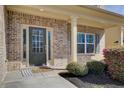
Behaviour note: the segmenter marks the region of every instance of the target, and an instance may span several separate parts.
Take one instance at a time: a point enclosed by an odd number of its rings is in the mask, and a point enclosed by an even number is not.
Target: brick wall
[[[62,20],[58,20],[49,18],[47,18],[36,16],[26,14],[12,11],[9,11],[7,12],[8,16],[8,28],[6,33],[7,51],[7,57],[9,61],[20,61],[21,59],[21,24],[35,25],[39,26],[52,27],[54,31],[53,32],[53,45],[54,51],[53,51],[55,59],[56,58],[67,58],[68,45],[67,40],[67,22]]]
[[[5,77],[6,71],[6,67],[5,62],[6,56],[5,43],[5,27],[4,22],[5,24],[4,17],[4,6],[0,6],[0,81],[3,80],[4,75]]]

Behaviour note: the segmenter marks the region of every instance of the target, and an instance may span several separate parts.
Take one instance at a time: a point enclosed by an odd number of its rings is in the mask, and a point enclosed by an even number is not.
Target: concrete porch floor
[[[59,70],[55,70],[47,72],[37,73],[33,74],[35,73],[31,73],[28,75],[29,74],[22,75],[22,70],[20,70],[16,71],[8,72],[4,80],[0,86],[2,88],[76,88],[76,86],[71,83],[58,75],[59,72],[62,72]],[[28,69],[23,69],[26,70]]]

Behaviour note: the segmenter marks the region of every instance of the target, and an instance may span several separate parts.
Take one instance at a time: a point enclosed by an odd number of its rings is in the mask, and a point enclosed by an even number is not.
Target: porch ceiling
[[[103,28],[108,28],[113,26],[122,25],[124,24],[124,17],[114,15],[105,13],[90,9],[86,7],[67,5],[69,6],[65,5],[64,6],[62,5],[56,5],[58,6],[54,5],[55,6],[47,5],[48,6],[44,5],[38,5],[36,6],[28,5],[26,6],[7,6],[6,5],[7,9],[17,11],[24,13],[26,13],[34,15],[46,17],[53,18],[57,19],[66,20],[69,22],[70,22],[70,17],[73,16],[77,16],[78,18],[78,24],[81,24],[91,26]],[[42,11],[39,10],[42,9]]]

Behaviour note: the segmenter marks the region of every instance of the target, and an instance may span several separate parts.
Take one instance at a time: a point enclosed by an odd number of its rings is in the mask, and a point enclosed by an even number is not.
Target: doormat
[[[52,71],[52,69],[47,67],[33,67],[32,70],[33,73],[38,73],[45,72]]]

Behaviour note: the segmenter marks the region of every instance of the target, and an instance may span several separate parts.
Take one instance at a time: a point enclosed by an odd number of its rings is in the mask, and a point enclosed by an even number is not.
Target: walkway
[[[6,77],[3,83],[2,83],[0,87],[11,88],[76,88],[76,86],[75,86],[71,83],[58,75],[58,72],[60,71],[56,70],[55,70],[47,72],[37,73],[37,74],[32,73],[31,69],[29,68],[30,69],[26,69],[10,72],[8,72]]]

